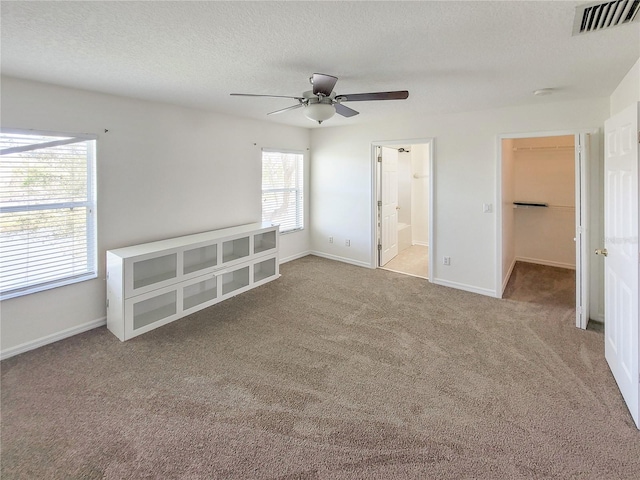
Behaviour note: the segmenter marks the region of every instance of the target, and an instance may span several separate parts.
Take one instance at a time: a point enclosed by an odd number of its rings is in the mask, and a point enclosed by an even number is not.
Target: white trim
[[[99,327],[106,326],[106,317],[102,317],[102,318],[73,327],[28,342],[3,350],[0,354],[0,361],[28,351],[50,344]]]
[[[436,212],[436,189],[435,185],[436,171],[436,163],[435,138],[430,138],[429,141],[429,226],[428,239],[429,245],[428,260],[429,264],[428,273],[428,278],[431,283],[435,277],[435,270],[437,265],[435,252],[436,248],[435,238]]]
[[[77,270],[84,270],[79,273],[64,274],[61,270],[70,266],[76,269],[75,261],[61,263],[53,270],[47,269],[52,265],[42,263],[41,271],[54,279],[50,280],[26,279],[21,272],[14,271],[20,274],[18,278],[20,282],[19,286],[11,286],[0,292],[0,301],[96,278],[98,274],[97,269],[96,245],[97,241],[97,225],[95,219],[97,205],[95,167],[97,136],[85,134],[73,134],[4,128],[0,128],[1,135],[22,135],[29,141],[40,141],[35,137],[46,136],[60,139],[39,143],[32,143],[18,147],[8,148],[0,151],[0,155],[6,155],[64,145],[80,143],[86,144],[87,150],[85,159],[86,169],[86,201],[77,201],[50,203],[35,205],[29,204],[29,198],[20,200],[18,205],[0,208],[0,213],[18,213],[27,214],[31,212],[49,210],[61,211],[72,210],[76,208],[86,208],[87,212],[85,224],[86,230],[84,237],[87,246],[86,253],[86,268]],[[21,259],[19,265],[30,265],[34,258],[28,253],[25,259]],[[25,251],[31,245],[29,240],[21,242],[21,251]],[[54,250],[47,250],[46,244],[42,252],[50,252]]]
[[[503,274],[502,255],[503,251],[502,238],[503,221],[502,202],[502,160],[503,156],[502,147],[503,140],[508,139],[564,136],[569,135],[574,136],[574,149],[577,159],[580,146],[578,137],[585,137],[589,134],[597,133],[598,129],[579,129],[575,130],[550,131],[504,134],[497,134],[496,139],[496,173],[495,204],[496,208],[495,239],[495,280],[496,292],[503,281]],[[588,188],[589,178],[584,177],[587,167],[581,171],[575,169],[576,182],[580,182],[581,188],[576,190],[576,212],[581,212],[583,221],[583,238],[585,242],[590,242],[586,231],[590,216],[589,205],[584,196]],[[582,265],[581,279],[576,277],[576,304],[578,299],[580,283],[589,282],[588,273],[588,265]],[[576,254],[576,261],[584,260],[581,255]],[[576,307],[576,322],[578,323],[579,312]],[[582,305],[588,309],[589,305]],[[570,268],[565,265],[561,268]],[[579,196],[582,191],[583,196]],[[557,264],[551,266],[561,266]]]
[[[413,240],[412,245],[417,245],[422,246],[429,247],[429,242],[414,241]]]
[[[310,251],[309,254],[328,259],[350,264],[361,267],[370,268],[376,268],[375,266],[373,267],[367,262],[359,261],[347,258],[316,251]]]
[[[74,277],[67,277],[44,283],[36,284],[28,287],[24,287],[8,291],[0,294],[0,301],[8,300],[9,299],[40,292],[52,289],[66,286],[94,279],[98,277],[98,273],[94,266],[94,271]],[[93,263],[95,266],[95,261]]]
[[[437,278],[431,279],[431,283],[442,286],[456,289],[478,294],[492,297],[499,298],[496,294],[495,290],[488,289],[460,283],[456,282],[449,281]]]
[[[98,135],[90,133],[76,133],[53,131],[18,128],[10,128],[0,127],[0,133],[14,134],[35,135],[58,137],[64,137],[87,140],[98,140]]]
[[[371,146],[371,176],[370,180],[371,184],[371,246],[371,254],[369,268],[378,268],[378,214],[377,210],[378,192],[378,182],[377,178],[378,174],[377,149],[379,145],[372,143]]]
[[[312,252],[308,250],[301,253],[295,254],[284,258],[280,258],[279,260],[279,264],[281,265],[288,262],[310,255]]]
[[[434,233],[435,217],[435,208],[434,204],[435,194],[435,137],[427,137],[423,138],[419,138],[399,140],[375,141],[371,143],[371,256],[368,268],[378,268],[378,252],[377,203],[379,194],[377,173],[378,165],[376,151],[377,147],[399,145],[428,145],[429,151],[429,217],[428,221],[429,225],[429,233],[428,246],[434,246],[429,248],[429,260],[428,280],[433,282],[434,274],[431,265],[435,265],[435,246],[436,246]],[[413,244],[420,244],[417,241]]]
[[[605,322],[604,314],[599,313],[599,314],[590,316],[590,320],[591,320],[604,324]]]
[[[571,264],[561,262],[557,262],[548,260],[517,256],[516,261],[527,263],[542,265],[573,270],[576,270],[576,266]]]
[[[276,148],[269,148],[261,147],[261,152],[274,153],[295,154],[300,154],[304,156],[306,152],[303,150],[291,150]]]
[[[510,266],[508,270],[508,274],[505,277],[502,284],[502,289],[501,291],[502,293],[500,297],[501,299],[503,295],[509,281],[512,273],[517,261],[517,258],[514,258],[514,259]]]
[[[305,152],[301,150],[289,150],[281,149],[261,148],[260,160],[261,172],[264,170],[264,164],[265,154],[295,155],[300,157],[299,162],[296,158],[296,171],[294,187],[272,188],[264,188],[264,178],[261,177],[261,215],[264,220],[264,198],[265,192],[272,193],[278,193],[289,192],[294,193],[295,203],[295,226],[286,230],[280,229],[280,234],[294,233],[304,230],[305,226],[305,220],[307,209],[306,205],[308,200],[306,191],[308,187],[306,180],[305,168],[307,160]],[[291,220],[285,216],[284,220]],[[278,223],[282,228],[282,221]]]

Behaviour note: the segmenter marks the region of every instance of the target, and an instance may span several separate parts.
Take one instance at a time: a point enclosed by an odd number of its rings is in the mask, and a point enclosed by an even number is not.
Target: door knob
[[[596,255],[601,255],[606,257],[608,254],[607,249],[605,248],[601,249],[596,249],[595,252]]]

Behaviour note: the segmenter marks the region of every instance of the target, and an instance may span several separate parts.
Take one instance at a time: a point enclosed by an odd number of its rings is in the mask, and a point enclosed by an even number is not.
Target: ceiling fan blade
[[[303,107],[305,105],[301,103],[295,105],[278,110],[269,113],[266,115],[272,115],[282,113],[291,110]]]
[[[283,98],[287,98],[291,99],[304,100],[304,98],[302,97],[290,96],[274,95],[252,94],[235,93],[231,93],[230,95],[235,96],[241,96],[258,97],[262,97]]]
[[[341,101],[362,101],[385,100],[391,100],[406,99],[409,95],[409,91],[392,91],[390,92],[362,93],[358,94],[347,94],[345,95],[341,94],[335,97]]]
[[[360,113],[346,106],[342,105],[339,103],[335,103],[334,105],[336,112],[337,113],[345,117],[351,117],[359,114]]]
[[[313,91],[314,95],[323,94],[321,95],[327,96],[331,95],[332,92],[335,85],[338,80],[338,78],[334,76],[323,74],[318,73],[314,73],[312,77]]]

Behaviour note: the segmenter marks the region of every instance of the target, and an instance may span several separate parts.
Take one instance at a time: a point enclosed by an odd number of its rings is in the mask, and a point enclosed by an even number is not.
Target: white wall
[[[422,115],[388,119],[383,122],[347,127],[314,129],[312,133],[311,195],[313,226],[311,244],[313,250],[327,256],[344,259],[358,265],[373,266],[372,203],[372,169],[371,142],[435,137],[436,151],[434,157],[434,212],[435,218],[434,245],[430,245],[437,260],[431,267],[435,282],[489,295],[496,295],[499,289],[496,268],[496,213],[483,213],[483,203],[495,204],[498,185],[496,162],[497,135],[509,133],[557,131],[600,128],[609,114],[609,98],[598,98],[575,101],[538,104],[482,111],[430,116]],[[351,238],[351,247],[345,247],[343,242],[328,244],[326,237]],[[443,266],[440,260],[444,256],[451,256],[451,266]]]
[[[412,214],[411,218],[412,228],[412,240],[414,244],[423,245],[428,245],[429,241],[429,144],[415,144],[411,146],[412,166]],[[419,177],[413,178],[413,173]]]
[[[4,355],[58,337],[100,324],[105,318],[105,251],[112,248],[257,221],[261,218],[261,147],[308,151],[310,137],[309,130],[214,114],[203,111],[106,95],[3,77],[1,87],[1,119],[3,127],[64,132],[97,134],[98,239],[99,255],[99,277],[94,280],[3,301],[1,323],[2,336],[0,347]],[[306,230],[281,237],[281,258],[296,257],[309,251],[309,217],[307,208]]]
[[[620,83],[610,97],[610,116],[614,115],[635,102],[640,102],[640,58],[639,58]]]

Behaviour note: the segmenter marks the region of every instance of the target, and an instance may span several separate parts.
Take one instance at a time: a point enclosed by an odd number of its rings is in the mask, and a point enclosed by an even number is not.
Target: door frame
[[[379,141],[371,142],[371,247],[370,268],[379,268],[378,245],[380,238],[380,229],[378,225],[378,200],[381,199],[380,192],[381,192],[380,171],[377,159],[377,148],[384,146],[390,147],[421,144],[428,145],[429,157],[429,217],[428,221],[429,235],[429,250],[428,254],[429,258],[428,280],[432,283],[435,263],[435,253],[436,249],[434,232],[435,218],[435,176],[436,172],[435,143],[435,137],[425,137],[427,138]]]
[[[580,238],[580,249],[576,248],[576,307],[579,302],[583,310],[576,309],[576,328],[586,329],[590,314],[590,279],[589,275],[590,259],[589,253],[591,241],[590,234],[590,211],[589,198],[591,166],[594,160],[594,154],[591,150],[592,140],[598,133],[597,128],[589,130],[575,130],[532,132],[512,134],[498,134],[497,140],[496,208],[496,269],[495,290],[497,298],[502,298],[506,284],[503,284],[503,237],[502,184],[503,176],[502,167],[503,155],[502,146],[503,140],[513,139],[561,136],[574,135],[575,179],[575,218],[574,223],[576,239]]]

